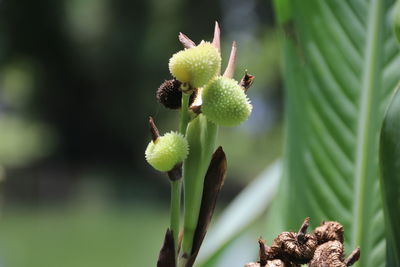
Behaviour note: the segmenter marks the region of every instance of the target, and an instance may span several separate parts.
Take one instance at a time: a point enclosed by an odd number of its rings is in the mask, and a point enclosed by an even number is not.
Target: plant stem
[[[171,204],[170,211],[170,228],[172,232],[174,240],[175,255],[177,256],[179,239],[180,223],[180,214],[181,210],[180,206],[181,202],[182,179],[177,179],[179,180],[171,181],[171,201],[170,206]],[[179,125],[179,131],[182,135],[186,135],[186,130],[189,119],[188,109],[190,94],[182,93],[181,111]]]
[[[194,235],[197,225],[200,208],[202,199],[204,179],[206,173],[214,150],[218,127],[214,124],[208,121],[204,115],[200,114],[196,118],[192,120],[188,127],[187,138],[190,148],[190,152],[188,157],[184,162],[183,170],[184,182],[184,230],[181,251],[181,255],[179,259],[179,266],[185,266],[187,260],[191,253]]]
[[[175,255],[177,255],[178,247],[178,243],[180,223],[180,207],[181,187],[182,181],[181,183],[181,179],[175,181],[171,181],[171,201],[170,206],[171,204],[170,217],[170,228],[172,231],[173,236],[174,240]]]
[[[181,111],[180,118],[179,129],[179,133],[180,133],[185,136],[186,135],[186,131],[189,120],[189,114],[187,109],[189,104],[189,102],[190,94],[184,93],[182,93]]]

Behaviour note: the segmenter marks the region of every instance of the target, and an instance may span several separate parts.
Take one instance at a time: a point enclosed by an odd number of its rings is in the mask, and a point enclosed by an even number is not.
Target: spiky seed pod
[[[219,76],[206,85],[203,89],[202,96],[202,107],[201,109],[208,119],[216,124],[224,126],[235,126],[247,120],[252,110],[252,106],[244,91],[235,80],[228,78]]]
[[[269,249],[268,254],[271,258],[277,259],[281,259],[285,261],[293,262],[299,264],[304,264],[309,262],[313,258],[314,252],[317,246],[317,242],[314,235],[306,234],[304,235],[302,243],[298,242],[298,234],[293,232],[283,232],[275,238],[272,245]]]
[[[315,228],[313,232],[319,244],[326,243],[324,242],[332,241],[336,240],[342,243],[343,243],[344,228],[341,224],[335,221],[328,221],[326,222],[322,222],[322,224],[316,228]]]
[[[323,266],[336,267],[346,267],[346,265],[343,261],[343,245],[341,242],[337,241],[329,241],[319,246],[316,250],[313,258],[309,264],[309,267],[319,267]]]
[[[400,1],[397,1],[394,11],[393,24],[395,34],[399,43],[400,43]]]
[[[145,152],[145,157],[149,164],[154,168],[159,171],[165,172],[172,170],[175,165],[183,161],[187,157],[188,153],[188,143],[184,136],[178,133],[174,132],[170,132],[158,138],[154,141],[151,141],[148,145]]]
[[[212,79],[219,72],[221,65],[221,56],[217,49],[209,42],[204,42],[195,47],[183,50],[173,55],[169,62],[169,69],[172,75],[178,80],[183,83],[189,83],[194,88],[202,87]]]

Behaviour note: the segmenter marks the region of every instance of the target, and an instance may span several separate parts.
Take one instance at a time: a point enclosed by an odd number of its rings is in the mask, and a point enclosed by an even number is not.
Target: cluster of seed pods
[[[311,233],[307,235],[307,229],[309,225],[309,218],[306,218],[297,233],[293,232],[284,232],[280,234],[274,240],[270,247],[266,246],[264,241],[260,239],[259,244],[260,249],[258,262],[252,262],[245,265],[245,267],[298,267],[303,264],[308,264],[309,267],[343,267],[352,265],[360,258],[360,249],[356,248],[346,259],[344,256],[344,248],[343,241],[344,231],[343,227],[340,223],[333,221],[324,222]]]

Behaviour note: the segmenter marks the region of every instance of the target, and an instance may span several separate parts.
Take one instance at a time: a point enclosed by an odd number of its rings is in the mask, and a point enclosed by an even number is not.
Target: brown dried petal
[[[342,261],[343,249],[343,245],[341,242],[337,241],[329,241],[319,246],[316,250],[313,258],[309,265],[309,267],[324,267],[322,266],[331,267],[346,267],[346,264]]]
[[[176,266],[175,255],[174,241],[173,232],[169,229],[167,229],[165,236],[163,245],[160,251],[159,256],[157,263],[157,267],[172,267]]]
[[[272,245],[269,249],[268,254],[274,259],[278,258],[283,260],[293,262],[299,264],[304,264],[309,262],[312,258],[315,250],[317,246],[317,241],[313,235],[306,234],[303,240],[304,240],[302,244],[298,242],[297,233],[289,232],[283,232],[275,238]]]
[[[315,228],[314,233],[317,239],[319,245],[326,242],[336,240],[342,243],[343,243],[344,228],[343,227],[340,223],[333,221],[326,221],[328,222],[323,222],[319,227]]]

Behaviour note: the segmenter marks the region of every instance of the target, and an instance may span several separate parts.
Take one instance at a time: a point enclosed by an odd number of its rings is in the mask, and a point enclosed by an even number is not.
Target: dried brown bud
[[[156,94],[157,100],[167,108],[172,109],[179,109],[181,106],[182,97],[182,93],[180,89],[181,85],[181,82],[175,79],[171,79],[173,80],[167,80],[162,83],[158,89]],[[195,97],[195,94],[193,93],[190,98],[190,103],[192,103]]]
[[[274,239],[273,243],[268,252],[269,252],[270,257],[292,262],[299,264],[304,264],[309,262],[312,258],[315,250],[317,246],[317,242],[314,236],[309,234],[305,234],[302,238],[302,242],[299,242],[298,238],[298,234],[293,232],[282,232],[278,237]]]
[[[156,95],[158,101],[166,107],[172,109],[179,109],[181,106],[182,93],[179,89],[181,84],[182,83],[175,79],[171,79],[173,80],[167,80],[162,83],[158,89]]]
[[[315,228],[314,233],[317,239],[319,245],[320,244],[330,241],[334,241],[335,240],[340,242],[343,243],[344,228],[343,227],[340,223],[333,221],[329,221],[327,222],[323,222],[319,227]]]
[[[346,265],[343,261],[342,256],[343,258],[343,245],[341,242],[337,241],[329,241],[319,246],[316,250],[313,258],[309,265],[309,267],[319,267],[323,266],[336,267],[346,267]]]
[[[297,233],[291,232],[284,232],[280,234],[275,238],[271,247],[266,246],[263,240],[259,238],[259,256],[260,260],[256,263],[249,263],[244,267],[263,267],[268,266],[291,267],[300,267],[301,264],[309,264],[309,267],[343,267],[353,265],[360,257],[360,249],[357,248],[345,259],[343,252],[343,238],[344,232],[343,227],[340,223],[332,221],[327,222],[323,222],[320,226],[316,228],[312,234],[307,234],[307,230],[309,226],[309,218],[306,218]]]
[[[254,76],[249,74],[246,71],[245,75],[244,75],[239,83],[239,85],[243,88],[245,92],[251,87],[254,81]]]

